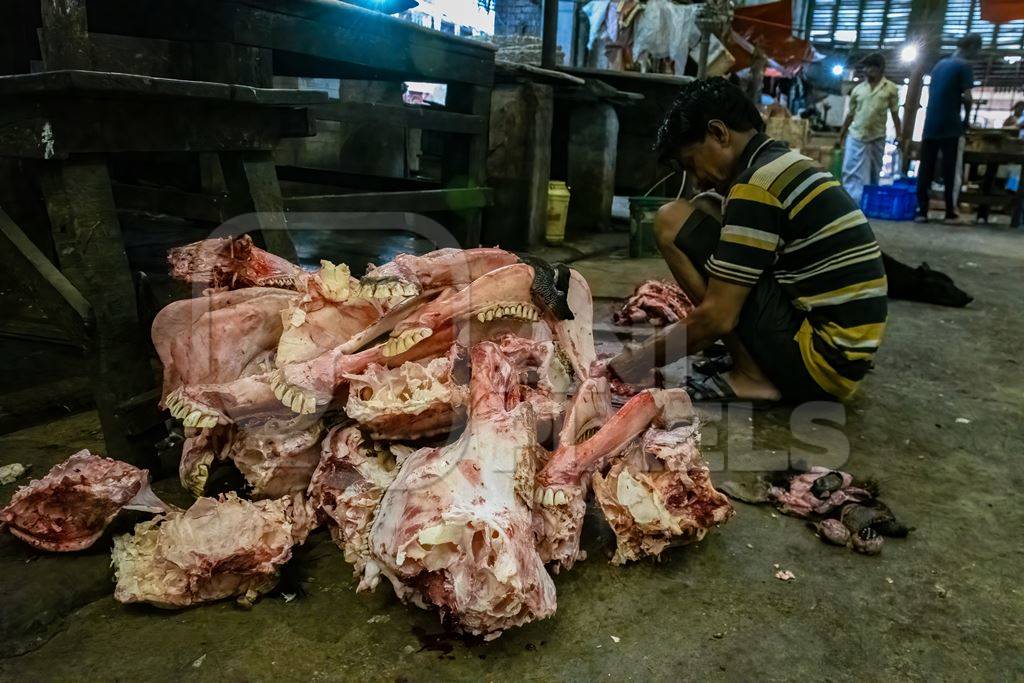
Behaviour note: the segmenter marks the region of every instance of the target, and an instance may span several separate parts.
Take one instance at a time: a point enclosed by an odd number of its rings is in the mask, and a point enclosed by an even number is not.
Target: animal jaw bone
[[[531,303],[519,302],[501,302],[489,305],[484,309],[476,313],[477,320],[481,322],[486,322],[503,318],[510,318],[526,322],[537,322],[540,318],[540,312],[538,308]]]
[[[180,388],[168,395],[166,405],[173,417],[181,419],[184,427],[192,427],[201,429],[214,427],[219,424],[224,424],[228,422],[223,415],[185,397]]]
[[[350,270],[346,264],[335,264],[326,260],[320,260],[321,268],[318,274],[318,282],[321,292],[326,299],[336,302],[341,302],[346,300],[351,296],[350,279]]]
[[[414,283],[397,278],[374,279],[370,277],[364,277],[357,286],[355,295],[361,298],[388,301],[398,298],[413,297],[421,293],[420,288]]]
[[[314,414],[317,409],[317,400],[313,394],[297,386],[289,384],[284,380],[283,371],[277,370],[270,375],[270,384],[274,394],[281,402],[295,413],[302,414]]]
[[[428,327],[422,327],[403,331],[397,336],[390,339],[383,345],[382,350],[383,356],[388,357],[395,356],[406,351],[410,348],[433,334],[433,330]]]

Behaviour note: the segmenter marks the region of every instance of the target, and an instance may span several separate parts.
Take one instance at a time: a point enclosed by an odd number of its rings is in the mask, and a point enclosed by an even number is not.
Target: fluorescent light
[[[844,69],[843,65],[837,63],[832,67],[831,71],[834,76],[842,76]]]
[[[1008,55],[1003,57],[1003,61],[1008,64],[1016,64],[1020,62],[1022,58],[1020,55]]]
[[[857,42],[857,36],[858,34],[856,30],[837,30],[834,34],[834,39],[836,42],[853,43]]]
[[[918,49],[916,45],[911,44],[904,47],[900,53],[901,62],[908,63],[914,62],[918,56]]]

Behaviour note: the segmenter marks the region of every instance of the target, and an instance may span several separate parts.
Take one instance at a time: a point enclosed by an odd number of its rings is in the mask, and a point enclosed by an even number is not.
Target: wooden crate
[[[786,142],[792,149],[801,150],[806,146],[809,129],[809,123],[808,119],[777,117],[772,117],[766,121],[766,133],[772,138]]]

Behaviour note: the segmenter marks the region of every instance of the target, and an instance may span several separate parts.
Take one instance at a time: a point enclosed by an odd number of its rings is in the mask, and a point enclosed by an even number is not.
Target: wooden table
[[[155,384],[146,331],[140,328],[133,279],[125,252],[117,210],[134,205],[188,206],[217,218],[252,212],[256,232],[272,251],[294,257],[271,153],[281,137],[313,135],[316,126],[307,106],[324,102],[324,94],[311,91],[267,90],[244,86],[72,70],[0,77],[0,156],[22,160],[38,178],[52,242],[48,250],[31,240],[5,213],[0,212],[0,260],[32,293],[45,313],[69,338],[86,349],[92,364],[92,383],[109,455],[141,464],[152,455],[152,442],[140,437],[159,422]],[[131,185],[113,185],[108,164],[118,155],[138,153],[211,153],[219,158],[227,191],[213,196]]]
[[[1018,174],[1024,179],[1024,141],[1011,137],[1004,132],[992,133],[982,131],[972,132],[968,135],[963,157],[964,166],[985,166],[980,192],[965,192],[960,195],[960,202],[977,205],[977,218],[982,221],[987,220],[991,209],[1005,209],[1010,216],[1010,226],[1019,227],[1022,221],[1022,206],[1024,206],[1024,183],[1018,182],[1018,190],[1014,193],[997,193],[995,189],[998,169],[1002,164],[1016,168]]]
[[[495,47],[485,43],[429,30],[406,21],[335,0],[8,0],[0,6],[0,68],[10,72],[29,71],[36,48],[45,69],[78,68],[270,87],[276,77],[332,78],[391,83],[397,89],[403,81],[428,81],[448,84],[446,106],[437,110],[406,106],[400,102],[325,102],[316,108],[317,119],[359,128],[363,137],[370,139],[387,131],[420,131],[442,160],[438,176],[425,179],[403,174],[374,175],[360,156],[388,153],[384,145],[360,149],[345,157],[343,165],[289,165],[279,169],[281,181],[326,186],[327,191],[318,192],[317,206],[330,207],[329,196],[337,198],[332,210],[347,211],[353,202],[391,211],[431,212],[446,208],[454,217],[457,236],[466,246],[479,242],[481,209],[491,200],[485,189],[487,137]],[[35,26],[15,28],[14,23],[39,22],[39,46],[35,48]]]

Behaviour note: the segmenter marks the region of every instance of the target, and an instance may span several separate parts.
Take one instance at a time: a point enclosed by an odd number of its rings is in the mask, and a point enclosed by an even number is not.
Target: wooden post
[[[946,9],[947,0],[912,0],[907,33],[909,43],[916,42],[919,46],[919,55],[909,79],[907,93],[904,104],[904,114],[902,122],[903,142],[901,153],[901,172],[907,174],[910,162],[910,145],[920,105],[924,75],[928,73],[938,53],[941,42],[941,28]]]
[[[40,46],[46,70],[69,69],[89,69],[93,66],[89,47],[85,0],[40,0],[42,26],[40,32]]]
[[[571,196],[567,219],[570,228],[589,234],[593,232],[606,232],[610,230],[611,212],[614,193],[616,161],[619,125],[617,113],[612,105],[605,102],[579,103],[571,109],[570,122],[567,181],[570,187]]]
[[[541,66],[548,69],[556,68],[557,42],[558,0],[543,0],[542,48],[541,61]]]
[[[139,328],[135,291],[113,199],[107,165],[102,158],[83,155],[41,164],[41,184],[61,271],[92,307],[96,327],[89,344],[94,395],[109,456],[142,465],[152,464],[153,446],[133,437],[159,422],[155,394],[150,402],[140,402],[140,397],[150,395],[156,382],[149,360],[149,344]]]
[[[235,216],[253,213],[256,226],[261,234],[266,250],[293,262],[297,262],[295,247],[288,233],[281,193],[271,152],[232,152],[220,154],[221,166],[228,195],[229,206]]]

